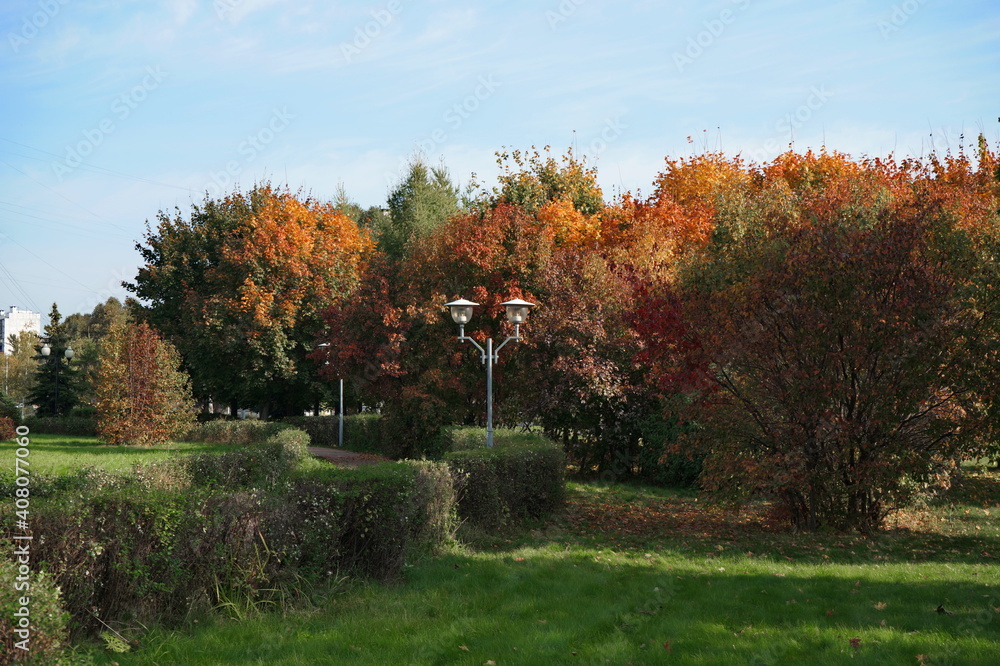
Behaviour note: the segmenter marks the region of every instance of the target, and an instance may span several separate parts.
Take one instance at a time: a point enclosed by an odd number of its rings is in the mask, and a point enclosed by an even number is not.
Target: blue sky
[[[474,172],[488,185],[497,173],[495,150],[550,145],[559,153],[572,146],[596,165],[607,197],[625,190],[648,192],[665,158],[718,149],[762,162],[786,148],[828,148],[859,155],[919,155],[952,149],[983,131],[994,146],[1000,145],[1000,14],[994,0],[943,2],[936,0],[814,2],[761,0],[611,2],[607,0],[315,2],[308,0],[6,0],[0,14],[0,308],[13,304],[45,313],[55,301],[64,315],[89,310],[109,296],[125,297],[119,283],[132,278],[140,261],[134,245],[160,210],[190,211],[191,203],[266,179],[331,200],[340,184],[362,206],[381,204],[416,150],[433,163],[443,162],[463,185]]]

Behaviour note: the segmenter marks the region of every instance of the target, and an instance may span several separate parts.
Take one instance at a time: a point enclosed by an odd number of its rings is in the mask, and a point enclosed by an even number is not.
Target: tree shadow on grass
[[[599,551],[528,551],[496,556],[448,554],[414,567],[405,585],[367,585],[339,597],[329,613],[305,617],[299,621],[269,617],[247,623],[226,623],[161,646],[160,660],[167,663],[239,663],[349,663],[353,664],[526,663],[551,664],[794,664],[896,664],[989,663],[1000,648],[1000,601],[992,580],[973,579],[972,574],[926,569],[803,566],[726,558],[714,563],[633,556],[608,560]]]

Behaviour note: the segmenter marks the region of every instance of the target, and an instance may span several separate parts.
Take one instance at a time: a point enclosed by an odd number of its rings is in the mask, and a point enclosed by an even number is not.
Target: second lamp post
[[[487,448],[493,447],[493,422],[492,377],[493,365],[498,359],[500,349],[509,342],[520,341],[519,326],[527,320],[529,309],[535,304],[519,299],[514,299],[502,303],[506,309],[507,320],[514,325],[514,335],[506,337],[494,350],[492,337],[487,339],[485,349],[472,338],[465,335],[464,328],[471,318],[473,313],[473,307],[480,305],[462,298],[445,304],[449,308],[454,322],[459,325],[459,340],[469,342],[479,350],[482,363],[486,365],[487,373]]]

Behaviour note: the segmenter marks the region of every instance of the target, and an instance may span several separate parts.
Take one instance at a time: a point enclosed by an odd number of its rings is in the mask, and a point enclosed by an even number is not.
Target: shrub
[[[643,480],[659,485],[680,488],[690,488],[695,486],[701,473],[704,456],[697,453],[687,455],[669,451],[671,446],[685,429],[677,423],[676,419],[667,420],[657,417],[653,417],[644,421],[642,425],[643,438],[635,461],[638,475]]]
[[[427,457],[433,459],[440,459],[447,449],[440,435],[442,423],[448,423],[453,415],[445,403],[433,397],[417,392],[411,394],[405,390],[399,404],[394,404],[381,420],[382,454],[395,459]]]
[[[181,459],[193,481],[199,485],[231,489],[257,487],[272,487],[308,454],[309,438],[304,431],[289,428],[271,428],[274,432],[268,439],[220,454],[210,453],[197,454]],[[248,433],[258,437],[267,429],[246,430],[237,436],[242,440]]]
[[[95,420],[89,418],[69,416],[65,417],[45,417],[33,416],[25,419],[25,425],[29,427],[32,433],[79,436],[97,436]]]
[[[21,410],[10,396],[0,392],[0,417],[5,417],[10,419],[16,423],[20,423]]]
[[[0,647],[0,664],[8,664],[22,656],[32,656],[36,663],[43,663],[57,656],[66,642],[68,614],[60,606],[60,593],[51,576],[42,571],[32,575],[29,589],[16,589],[18,565],[7,559],[0,559]],[[31,626],[27,643],[28,653],[14,646],[16,642],[24,641],[24,637],[15,633],[17,613],[22,607],[20,600],[23,596],[31,600],[28,609]]]
[[[416,508],[416,513],[410,523],[410,536],[413,546],[418,550],[432,551],[453,540],[457,523],[457,496],[453,476],[447,463],[422,460],[408,460],[403,462],[411,467],[415,474],[414,500]]]
[[[196,424],[190,427],[183,437],[182,441],[195,442],[233,444],[244,445],[264,441],[281,430],[293,427],[285,424],[250,419],[246,420],[216,420]]]
[[[0,416],[0,441],[9,441],[14,439],[16,435],[16,427],[15,423],[10,417]]]
[[[70,411],[69,416],[73,417],[88,418],[92,419],[96,417],[97,413],[96,407],[88,404],[74,406]]]
[[[296,466],[309,441],[302,430],[278,428],[269,439],[216,456],[196,456],[136,467],[130,476],[90,468],[56,480],[37,478],[39,494],[33,485],[33,557],[62,589],[73,632],[98,633],[106,622],[157,622],[169,625],[199,605],[241,613],[241,608],[258,609],[281,601],[289,587],[318,584],[334,573],[390,579],[400,576],[407,554],[435,549],[453,539],[456,520],[455,489],[448,465],[424,460],[364,466],[353,470],[317,463]],[[0,516],[5,536],[13,534],[14,520],[11,513]]]
[[[198,518],[199,501],[189,492],[167,492],[141,487],[128,477],[97,472],[88,477],[86,486],[73,493],[63,493],[33,502],[33,559],[43,564],[62,589],[65,606],[72,616],[74,630],[84,632],[98,629],[102,626],[96,617],[108,621],[136,618],[166,617],[184,603],[186,577],[183,563],[175,555],[183,524]]]
[[[525,519],[544,516],[561,505],[564,497],[564,481],[565,455],[558,445],[539,435],[521,435],[519,440],[495,440],[494,447],[448,452],[444,458],[452,470],[456,485],[459,517],[485,529],[502,528]]]
[[[323,574],[330,571],[351,572],[382,579],[398,577],[407,553],[423,550],[432,550],[451,539],[454,528],[454,492],[450,487],[450,476],[445,465],[439,463],[407,461],[363,466],[353,470],[321,465],[297,472],[287,493],[294,508],[296,532],[302,535],[297,544],[297,552],[287,552],[285,556],[298,560],[305,575]]]

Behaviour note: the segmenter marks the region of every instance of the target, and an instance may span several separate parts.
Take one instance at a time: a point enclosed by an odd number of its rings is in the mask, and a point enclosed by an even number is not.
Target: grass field
[[[502,538],[479,537],[448,553],[409,564],[404,580],[389,584],[347,582],[292,610],[237,621],[203,617],[177,629],[122,628],[141,647],[127,654],[105,653],[94,647],[79,647],[77,659],[104,664],[701,664],[996,664],[1000,659],[1000,532],[995,516],[1000,510],[1000,479],[993,473],[970,473],[948,498],[901,515],[889,531],[874,538],[824,533],[798,535],[769,522],[764,506],[735,514],[705,506],[693,496],[636,486],[571,483],[566,511],[550,521]]]
[[[37,434],[31,433],[30,438],[30,463],[32,472],[39,475],[57,476],[67,474],[84,467],[94,467],[111,471],[129,471],[135,463],[147,463],[162,460],[179,455],[206,452],[224,452],[228,445],[180,442],[170,442],[158,447],[118,446],[105,445],[95,437]],[[7,456],[9,472],[13,474],[13,443],[8,443],[10,450]]]

